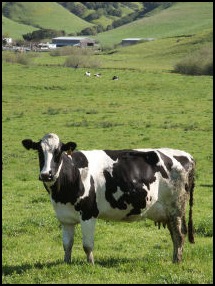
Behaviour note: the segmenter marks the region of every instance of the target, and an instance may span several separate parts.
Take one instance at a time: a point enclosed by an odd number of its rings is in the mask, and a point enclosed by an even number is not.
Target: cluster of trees
[[[134,2],[57,2],[72,13],[85,20],[91,22],[94,20],[99,19],[102,15],[107,16],[115,16],[121,18],[123,13],[121,8],[124,6],[128,7],[134,11],[127,17],[127,21],[133,21],[137,15],[140,17],[161,5],[165,7],[169,7],[173,2],[139,2],[143,6],[139,6]],[[125,21],[120,22],[123,23],[119,25],[124,25]],[[112,24],[113,28],[116,26]],[[130,15],[134,14],[134,16]],[[116,21],[120,21],[120,19]]]
[[[97,25],[92,27],[88,27],[79,32],[78,35],[95,35],[102,32],[113,29],[128,23],[132,21],[136,20],[139,18],[139,14],[138,12],[134,12],[134,13],[129,14],[116,20],[112,22],[113,23],[106,26],[108,27],[105,27],[100,24]]]
[[[101,17],[103,15],[107,15],[121,17],[122,13],[122,11],[120,8],[119,2],[57,2],[74,14],[90,22]],[[93,11],[91,13],[87,13],[88,9],[89,10]]]
[[[22,35],[24,40],[27,41],[39,41],[43,39],[52,38],[61,36],[65,36],[66,34],[64,30],[60,30],[60,31],[52,29],[40,29],[35,31],[34,31],[31,33],[29,33]]]

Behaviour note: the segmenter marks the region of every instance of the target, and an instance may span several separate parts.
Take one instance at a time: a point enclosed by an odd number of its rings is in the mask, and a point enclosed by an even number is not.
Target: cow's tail
[[[189,212],[188,229],[188,239],[190,243],[195,243],[194,238],[194,230],[192,214],[193,200],[193,196],[195,184],[195,176],[194,171],[195,167],[195,163],[194,163],[191,170],[190,169],[189,176],[189,191],[190,195],[189,200]]]

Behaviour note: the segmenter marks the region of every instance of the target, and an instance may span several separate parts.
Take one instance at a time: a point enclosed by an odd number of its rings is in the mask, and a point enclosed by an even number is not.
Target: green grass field
[[[212,283],[212,112],[212,78],[204,76],[199,77],[185,76],[164,72],[145,72],[133,70],[102,69],[102,78],[84,78],[84,69],[75,70],[58,66],[23,66],[3,63],[3,161],[4,165],[3,174],[3,283],[156,283]],[[71,139],[77,143],[79,149],[158,147],[164,146],[182,149],[191,153],[197,161],[197,168],[194,213],[194,223],[196,231],[196,245],[185,244],[184,261],[181,265],[171,265],[172,245],[168,230],[157,230],[151,221],[130,224],[110,223],[99,221],[97,226],[95,242],[95,268],[87,265],[81,243],[80,229],[77,228],[72,265],[63,265],[63,251],[61,239],[61,231],[56,220],[47,194],[42,185],[38,180],[38,161],[36,153],[24,151],[20,141],[25,138],[39,139],[47,132],[56,132],[64,142]],[[116,73],[120,76],[120,81],[111,81],[112,76]]]
[[[211,42],[211,30],[208,26],[191,37],[169,38],[163,38],[153,42],[140,44],[132,47],[118,48],[111,53],[95,55],[101,62],[100,68],[90,68],[91,73],[102,72],[102,78],[92,77],[88,78],[83,75],[87,69],[81,68],[76,69],[64,67],[65,57],[54,57],[47,53],[39,53],[26,65],[2,61],[2,159],[3,163],[2,180],[2,284],[166,284],[213,284],[213,278],[213,169],[212,165],[213,155],[212,143],[213,81],[212,76],[188,76],[172,73],[173,65],[187,53],[192,53],[196,48]],[[36,141],[49,132],[57,133],[63,142],[76,141],[78,149],[108,149],[166,147],[182,149],[192,154],[196,160],[196,185],[194,195],[193,217],[195,232],[195,244],[189,244],[186,238],[182,263],[178,265],[172,264],[172,243],[168,229],[157,229],[152,221],[128,223],[119,223],[99,220],[96,227],[94,256],[95,266],[88,265],[82,246],[80,226],[76,228],[72,265],[63,264],[62,232],[51,205],[49,196],[38,178],[39,170],[37,154],[32,151],[26,151],[20,142],[27,137]],[[119,75],[119,81],[111,81],[113,75]]]

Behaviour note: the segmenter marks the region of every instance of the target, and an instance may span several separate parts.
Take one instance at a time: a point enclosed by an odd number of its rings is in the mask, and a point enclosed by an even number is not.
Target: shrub
[[[12,52],[5,52],[3,53],[2,54],[2,60],[6,62],[9,62],[15,64],[13,63],[18,63],[24,65],[28,65],[32,62],[31,61],[32,56],[23,52],[23,53],[16,52],[18,53]]]
[[[59,48],[58,48],[54,50],[53,49],[50,53],[51,56],[63,56],[76,55],[74,56],[81,55],[85,55],[89,56],[93,54],[93,51],[90,49],[86,48],[82,48],[71,46],[67,46]]]
[[[73,67],[73,68],[77,67],[82,68],[97,68],[101,66],[100,60],[95,58],[90,57],[85,55],[73,55],[68,57],[67,57],[65,61],[64,66],[69,67]]]
[[[73,68],[77,67],[88,68],[86,67],[91,68],[96,67],[94,68],[100,67],[100,60],[93,58],[92,55],[94,55],[94,50],[90,48],[82,48],[78,47],[66,46],[67,47],[57,48],[57,49],[50,52],[50,55],[55,56],[68,56],[64,62],[64,66],[69,67],[73,67]]]
[[[211,46],[205,46],[192,54],[190,54],[183,59],[174,66],[174,71],[178,73],[190,75],[213,75],[213,47]]]

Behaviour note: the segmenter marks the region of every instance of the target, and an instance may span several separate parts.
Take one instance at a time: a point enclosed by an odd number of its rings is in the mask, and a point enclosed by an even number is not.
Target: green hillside
[[[101,25],[105,30],[108,26],[112,26],[113,22],[122,18],[137,11],[138,12],[142,11],[143,7],[143,2],[57,2],[67,9],[72,13],[89,22],[96,25]]]
[[[33,26],[37,29],[46,28],[58,30],[64,30],[67,34],[71,33],[75,33],[83,29],[92,25],[92,24],[83,20],[75,15],[71,13],[60,5],[55,2],[6,2],[3,6],[3,10],[5,15],[10,19],[17,23],[22,24]],[[11,26],[9,28],[6,21],[2,28],[3,30],[3,35],[7,31],[11,35],[15,33],[14,31],[15,27]],[[20,38],[22,38],[22,33],[20,33]]]
[[[24,34],[33,32],[33,31],[38,29],[34,27],[29,25],[21,24],[18,23],[14,21],[9,19],[9,18],[2,16],[2,34],[13,38],[16,39],[22,39],[22,35]]]
[[[176,36],[189,35],[197,33],[213,27],[213,2],[177,2],[172,6],[166,9],[160,11],[154,12],[151,16],[145,17],[141,19],[122,26],[113,30],[108,31],[97,35],[96,38],[104,45],[110,45],[119,44],[123,38],[137,37],[148,38],[154,38],[158,39],[160,38]]]

